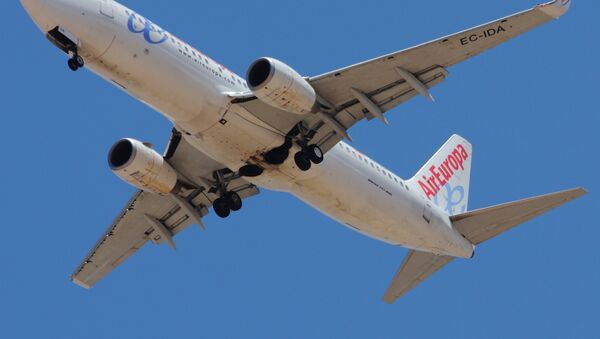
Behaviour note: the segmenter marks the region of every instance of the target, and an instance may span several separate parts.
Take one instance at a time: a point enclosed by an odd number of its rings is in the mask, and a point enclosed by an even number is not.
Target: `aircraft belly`
[[[365,173],[357,171],[351,164],[344,162],[352,159],[345,159],[334,149],[328,155],[325,162],[315,169],[312,176],[307,179],[297,178],[294,182],[292,193],[306,203],[337,221],[362,234],[390,244],[403,246],[412,249],[447,255],[467,257],[471,255],[472,246],[446,223],[442,215],[436,214],[432,222],[427,222],[423,217],[424,202],[408,192],[391,188],[386,192],[371,183]]]
[[[374,238],[387,242],[398,244],[398,239],[392,239],[388,230],[391,225],[396,225],[399,234],[407,230],[404,226],[406,221],[397,200],[387,194],[371,184],[366,177],[345,163],[338,149],[334,148],[328,153],[324,162],[313,170],[313,175],[309,178],[300,177],[295,180],[292,193],[311,206],[341,223],[355,230]]]

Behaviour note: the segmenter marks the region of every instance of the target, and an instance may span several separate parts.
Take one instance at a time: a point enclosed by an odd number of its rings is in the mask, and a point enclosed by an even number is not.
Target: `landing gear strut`
[[[285,141],[283,145],[273,149],[263,155],[266,162],[275,165],[283,164],[289,156],[290,151],[293,146],[293,139],[300,146],[301,150],[294,155],[295,165],[302,171],[309,171],[313,164],[321,164],[324,160],[324,155],[321,149],[318,145],[309,143],[316,133],[314,130],[310,130],[300,123],[286,136]]]
[[[80,68],[84,67],[85,63],[83,58],[79,55],[78,54],[74,54],[68,61],[68,66],[72,71],[76,71]]]

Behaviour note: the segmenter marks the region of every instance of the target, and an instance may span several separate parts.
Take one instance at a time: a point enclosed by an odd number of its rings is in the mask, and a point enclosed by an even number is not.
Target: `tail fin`
[[[450,215],[465,213],[467,212],[472,155],[472,145],[466,140],[458,135],[453,135],[417,173],[413,178],[408,181],[410,187],[425,196],[425,198],[431,201]]]

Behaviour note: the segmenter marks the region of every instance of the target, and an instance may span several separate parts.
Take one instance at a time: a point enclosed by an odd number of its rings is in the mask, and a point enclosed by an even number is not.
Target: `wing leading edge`
[[[413,47],[320,75],[308,78],[309,83],[316,89],[322,109],[316,114],[296,115],[271,107],[250,95],[239,98],[233,98],[232,102],[284,135],[300,122],[317,132],[312,140],[326,152],[345,137],[349,137],[347,131],[355,124],[364,119],[370,120],[376,117],[385,122],[384,113],[420,94],[432,100],[430,89],[444,81],[448,75],[447,68],[466,60],[561,16],[566,13],[571,4],[571,0],[557,0],[536,6],[531,9]]]

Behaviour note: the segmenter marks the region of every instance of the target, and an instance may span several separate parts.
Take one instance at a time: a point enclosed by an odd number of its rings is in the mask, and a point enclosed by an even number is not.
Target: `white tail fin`
[[[417,173],[413,178],[408,181],[410,187],[420,193],[450,215],[465,213],[467,212],[472,155],[472,145],[466,140],[458,135],[453,135],[441,148]]]

